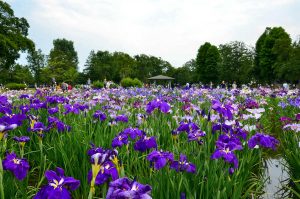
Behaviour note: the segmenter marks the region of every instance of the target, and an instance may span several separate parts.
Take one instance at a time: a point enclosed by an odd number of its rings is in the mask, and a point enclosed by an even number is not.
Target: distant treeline
[[[50,84],[53,78],[58,83],[65,82],[73,84],[85,84],[90,77],[91,82],[99,80],[103,81],[104,79],[113,81],[119,83],[122,79],[127,77],[136,78],[143,82],[147,82],[147,78],[160,74],[175,77],[174,83],[180,84],[201,82],[208,85],[211,82],[215,84],[219,83],[224,80],[229,83],[236,81],[237,84],[247,83],[253,80],[263,84],[268,83],[279,83],[283,82],[298,83],[300,75],[300,40],[292,41],[288,33],[281,27],[267,27],[257,41],[255,47],[251,47],[240,41],[235,41],[217,46],[207,42],[200,46],[196,57],[188,61],[181,67],[174,67],[168,62],[159,57],[143,54],[132,56],[124,52],[112,52],[100,50],[96,51],[92,50],[87,58],[83,72],[78,72],[78,56],[72,41],[65,39],[55,39],[53,42],[53,47],[47,56],[40,49],[36,49],[33,41],[28,38],[28,33],[29,25],[26,19],[15,17],[12,9],[6,2],[0,1],[0,83],[5,84],[11,82],[33,84]],[[16,64],[16,60],[20,57],[20,52],[27,52],[27,65]]]

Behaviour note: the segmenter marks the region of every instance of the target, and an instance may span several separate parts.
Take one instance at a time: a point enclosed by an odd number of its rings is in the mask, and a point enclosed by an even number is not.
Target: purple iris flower
[[[0,113],[6,114],[10,114],[12,113],[11,106],[11,105],[8,100],[6,96],[0,96]]]
[[[168,152],[158,151],[154,150],[147,156],[147,160],[150,161],[151,165],[154,164],[154,168],[157,170],[161,169],[162,168],[169,162],[173,162],[174,158],[174,155],[172,153]]]
[[[253,99],[249,98],[247,98],[244,103],[245,108],[251,109],[255,109],[260,107],[259,106],[257,102]]]
[[[7,131],[15,129],[17,126],[17,124],[6,124],[0,123],[0,142],[4,136],[5,136]]]
[[[257,145],[267,148],[273,148],[271,149],[276,150],[276,148],[279,144],[279,141],[273,137],[271,136],[259,133],[256,133],[255,135],[251,137],[248,141],[248,146],[249,148],[253,148]]]
[[[17,124],[0,124],[0,133],[4,133],[10,130],[12,130],[16,128],[17,126]]]
[[[137,128],[130,128],[132,127],[124,129],[121,133],[126,135],[130,137],[130,138],[134,140],[138,137],[142,137],[147,134],[143,131]]]
[[[217,159],[223,158],[227,163],[233,164],[235,169],[238,168],[238,160],[233,151],[231,151],[229,147],[225,149],[218,149],[212,154],[211,158],[212,160]]]
[[[11,115],[6,115],[0,118],[0,124],[4,124],[8,125],[13,124],[17,124],[17,126],[21,126],[22,125],[24,120],[26,119],[26,115],[24,114],[13,114]]]
[[[290,105],[296,107],[300,107],[300,97],[296,97],[298,98],[288,98],[287,100]]]
[[[70,100],[66,98],[63,96],[59,96],[55,95],[53,96],[47,96],[46,99],[47,103],[51,104],[55,104],[60,103],[60,104],[64,103],[68,103],[69,101]]]
[[[103,111],[98,110],[94,112],[96,113],[93,114],[93,117],[96,119],[100,119],[98,120],[103,121],[107,118],[105,114],[106,113],[101,112]]]
[[[292,122],[293,121],[292,118],[291,118],[284,116],[279,119],[282,123],[287,124]]]
[[[0,96],[0,105],[6,106],[5,105],[9,104],[8,99],[6,96]]]
[[[242,150],[243,148],[240,141],[237,137],[226,135],[228,134],[223,134],[222,136],[221,134],[216,142],[216,144],[217,148],[213,154],[212,153],[211,159],[218,159],[223,158],[225,161],[226,162],[234,165],[234,169],[238,168],[238,160],[234,153],[235,150]]]
[[[135,143],[134,148],[135,150],[143,152],[147,150],[147,149],[156,148],[157,148],[157,145],[155,137],[149,137],[145,136],[141,138],[139,139],[141,140],[139,140]]]
[[[37,133],[39,137],[39,139],[42,139],[44,136],[43,132],[48,131],[48,127],[47,129],[42,122],[34,122],[33,124],[29,129],[29,131],[33,132],[37,132]]]
[[[240,140],[236,137],[227,135],[228,134],[222,134],[222,136],[221,134],[216,142],[216,145],[218,149],[224,149],[228,148],[232,151],[237,150],[242,150],[243,148]]]
[[[118,147],[122,147],[124,145],[128,144],[128,136],[124,134],[120,133],[119,135],[115,137],[112,141],[112,147],[114,148]]]
[[[30,131],[35,132],[40,132],[47,131],[47,129],[42,122],[35,122],[32,128],[30,128]]]
[[[26,143],[30,141],[30,138],[27,136],[19,136],[21,137],[14,136],[14,138],[13,139],[18,142],[21,143]]]
[[[68,177],[64,175],[64,171],[62,168],[56,167],[56,172],[52,170],[48,170],[45,172],[45,176],[48,180],[48,184],[42,187],[38,193],[34,196],[34,199],[46,199],[44,198],[51,199],[70,199],[72,198],[70,193],[69,190],[73,191],[77,189],[80,185],[80,181],[75,179],[72,177]]]
[[[116,115],[115,121],[118,122],[118,121],[126,123],[128,122],[128,117],[125,115],[118,115],[117,117]]]
[[[27,94],[23,94],[19,96],[19,99],[28,99],[29,97],[29,95]]]
[[[38,103],[32,103],[30,104],[30,108],[32,108],[36,110],[44,108],[45,110],[47,107],[47,103],[45,102],[40,102]]]
[[[170,168],[176,170],[177,172],[181,171],[185,171],[191,173],[195,173],[196,171],[196,166],[193,164],[189,162],[187,162],[187,157],[185,155],[181,154],[180,155],[179,161],[174,161],[170,164]]]
[[[14,152],[11,153],[6,155],[6,158],[2,161],[3,167],[4,170],[8,170],[11,171],[18,180],[23,180],[27,175],[28,171],[30,167],[29,164],[26,159],[23,158],[23,159],[18,158]]]
[[[92,169],[89,171],[88,176],[88,180],[91,185],[91,188],[94,193],[95,189],[94,186],[102,184],[107,181],[110,177],[114,180],[118,179],[118,171],[119,167],[118,158],[117,159],[118,152],[115,150],[105,150],[100,147],[96,148],[93,144],[92,147],[88,152],[88,154],[91,158],[90,157],[90,161],[92,164]]]
[[[191,141],[198,141],[196,142],[200,145],[203,144],[202,136],[203,137],[207,134],[203,131],[199,130],[195,130],[195,131],[189,133],[188,135],[188,139],[189,143]]]
[[[107,149],[104,149],[100,147],[95,147],[95,145],[93,144],[91,144],[91,149],[88,150],[87,154],[91,157],[90,162],[93,164],[102,164],[107,161],[112,161],[113,163],[116,159],[118,155],[118,151],[115,149],[111,150]],[[99,155],[94,155],[97,154]]]
[[[278,103],[278,107],[279,106],[284,109],[285,107],[286,109],[287,105],[285,102],[282,101]]]
[[[64,107],[65,111],[64,114],[72,113],[77,114],[81,113],[80,112],[80,110],[78,104],[71,105],[69,104],[65,104]]]
[[[195,123],[191,122],[186,123],[184,122],[180,122],[180,124],[178,128],[177,127],[177,131],[181,132],[184,131],[188,133],[192,131],[195,131],[199,129],[199,128]]]
[[[300,121],[300,113],[297,113],[295,116],[296,120],[299,121]]]
[[[222,104],[220,101],[214,100],[212,102],[212,109],[214,109],[216,111],[225,118],[229,120],[232,120],[233,118],[233,114],[232,112],[233,108],[228,104]]]
[[[59,110],[59,108],[58,107],[54,107],[52,108],[48,108],[48,112],[51,116],[52,115],[58,112]]]
[[[22,114],[25,114],[30,111],[30,106],[28,105],[20,105],[19,108],[21,110]]]
[[[123,199],[127,198],[138,199],[151,199],[150,193],[152,189],[149,185],[144,185],[137,182],[135,180],[133,181],[127,178],[121,178],[109,183],[109,188],[107,194],[106,199]]]
[[[119,178],[118,172],[114,164],[111,161],[107,161],[102,164],[100,164],[100,169],[95,179],[95,185],[100,185],[104,183],[109,180],[110,177],[113,179],[111,180],[115,180]],[[91,169],[88,173],[88,180],[90,184],[93,176],[92,171]]]
[[[167,102],[163,101],[162,101],[159,106],[159,110],[160,108],[161,112],[166,113],[168,113],[170,109],[170,106]]]
[[[67,131],[69,132],[71,129],[71,127],[65,124],[57,118],[55,117],[48,117],[48,121],[49,125],[48,128],[57,128],[58,132],[62,132]]]
[[[217,123],[218,124],[213,124],[212,127],[212,133],[215,133],[217,131],[221,131],[226,133],[230,133],[232,131],[232,127],[229,125]]]
[[[9,107],[4,106],[0,105],[0,113],[7,114],[11,114],[12,112],[11,108]]]
[[[234,135],[241,138],[245,140],[247,139],[248,133],[247,131],[239,127],[238,126],[235,130],[234,128]]]
[[[160,109],[160,111],[164,113],[168,113],[170,109],[170,105],[166,102],[162,100],[158,99],[156,99],[151,101],[147,104],[146,108],[146,112],[150,114],[156,109]]]

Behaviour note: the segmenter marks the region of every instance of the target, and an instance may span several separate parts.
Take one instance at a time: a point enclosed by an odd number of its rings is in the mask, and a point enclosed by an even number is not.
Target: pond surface
[[[277,159],[271,158],[266,161],[267,165],[266,166],[266,174],[267,181],[266,181],[264,190],[265,192],[262,197],[262,198],[267,199],[274,199],[281,198],[280,194],[278,194],[278,193],[282,187],[281,182],[289,178],[289,176],[282,164],[282,161],[285,161],[281,158],[279,158]]]

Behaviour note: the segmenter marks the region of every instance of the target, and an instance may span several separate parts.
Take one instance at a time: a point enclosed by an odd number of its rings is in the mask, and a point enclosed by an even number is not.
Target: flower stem
[[[95,187],[92,185],[91,185],[88,197],[88,199],[92,199],[95,191]]]
[[[0,197],[1,199],[5,199],[4,195],[3,180],[3,169],[1,155],[0,157]]]

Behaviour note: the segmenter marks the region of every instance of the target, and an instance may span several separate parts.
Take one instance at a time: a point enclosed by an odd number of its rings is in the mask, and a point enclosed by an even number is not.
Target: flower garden
[[[124,198],[229,198],[259,198],[264,194],[265,174],[265,162],[268,158],[281,156],[284,160],[284,167],[290,176],[282,185],[281,197],[300,198],[300,150],[299,146],[300,116],[300,97],[297,89],[287,91],[260,87],[229,90],[221,89],[200,89],[196,88],[186,89],[141,88],[88,90],[75,89],[66,93],[41,90],[23,91],[7,91],[0,94],[0,198],[50,198],[105,198],[109,199]]]

